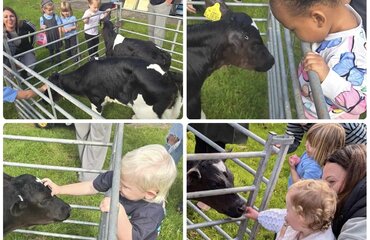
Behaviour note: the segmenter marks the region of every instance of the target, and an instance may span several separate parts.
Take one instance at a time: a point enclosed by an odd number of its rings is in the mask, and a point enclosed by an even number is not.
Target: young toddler
[[[47,41],[49,43],[56,41],[56,42],[47,46],[50,56],[55,56],[50,59],[51,63],[52,64],[60,62],[60,54],[59,54],[62,43],[56,40],[60,39],[61,33],[61,28],[53,28],[51,27],[54,27],[62,24],[62,22],[58,15],[57,16],[54,12],[54,4],[52,0],[42,0],[41,2],[41,6],[43,15],[40,18],[40,25],[41,29],[47,29],[52,28],[53,29],[51,29],[46,31]]]
[[[341,0],[312,0],[308,1],[294,0],[285,1],[283,0],[270,0],[271,11],[278,21],[282,23],[285,27],[295,33],[300,40],[307,42],[312,43],[312,51],[305,56],[298,69],[299,80],[301,89],[301,96],[304,106],[305,114],[307,118],[318,118],[312,97],[307,71],[312,71],[316,72],[320,80],[328,111],[331,119],[358,119],[366,110],[367,81],[366,80],[367,72],[366,51],[366,35],[362,25],[362,19],[352,7],[347,4],[343,4]]]
[[[76,53],[77,47],[76,49],[77,41],[77,20],[75,16],[73,16],[73,14],[72,7],[70,3],[66,1],[62,1],[61,4],[60,11],[61,9],[61,20],[63,25],[62,29],[64,33],[65,39],[65,49],[69,49],[67,52],[68,57],[70,57],[75,56],[74,61],[77,62],[78,60],[78,56],[77,58]]]
[[[306,145],[306,150],[300,158],[296,155],[289,157],[290,174],[288,182],[288,187],[301,179],[321,179],[322,173],[322,167],[325,160],[329,156],[338,149],[342,148],[345,144],[345,131],[343,127],[339,124],[335,123],[319,123],[314,125],[309,129],[307,133]]]
[[[276,240],[335,240],[331,227],[331,222],[335,214],[337,198],[335,191],[330,188],[327,183],[321,180],[310,180],[302,180],[292,185],[286,196],[286,205],[287,209],[271,209],[259,212],[259,213],[251,207],[247,207],[246,212],[246,217],[258,221],[264,228],[277,233]]]
[[[83,18],[85,34],[85,39],[87,40],[88,50],[91,59],[95,58],[93,57],[98,57],[98,52],[99,39],[98,35],[99,31],[98,29],[99,23],[100,20],[107,16],[110,10],[110,8],[108,8],[105,12],[101,11],[99,11],[100,4],[100,0],[88,0],[88,3],[89,7],[84,13]]]
[[[147,239],[156,239],[160,225],[165,215],[163,205],[170,188],[176,178],[177,170],[173,159],[163,146],[157,144],[144,146],[127,153],[123,158],[121,164],[120,189],[118,221],[117,235],[117,239],[132,239],[136,240]],[[54,183],[49,179],[43,179],[44,185],[50,187],[52,191],[52,195],[66,194],[67,195],[89,195],[108,191],[112,186],[113,171],[109,171],[101,174],[94,180],[67,185],[59,186]],[[100,205],[101,211],[108,212],[110,205],[110,198],[104,198]]]

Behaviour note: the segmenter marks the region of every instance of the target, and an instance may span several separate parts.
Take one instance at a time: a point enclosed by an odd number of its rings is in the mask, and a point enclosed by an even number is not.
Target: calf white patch
[[[151,65],[147,66],[147,69],[152,69],[158,72],[162,75],[166,74],[165,73],[162,69],[158,64],[149,64]]]
[[[118,44],[122,43],[124,40],[126,38],[121,35],[119,34],[118,33],[114,41],[113,48],[114,50],[114,47]]]
[[[41,179],[40,179],[36,177],[36,182],[42,183]]]
[[[102,106],[103,106],[108,103],[116,103],[121,105],[125,105],[124,106],[126,105],[116,99],[113,99],[108,96],[106,96],[103,103],[102,102]]]
[[[253,26],[259,31],[258,27],[255,22],[256,21],[252,20],[252,24],[251,25]]]
[[[182,98],[180,94],[180,92],[178,92],[178,96],[175,103],[172,108],[168,109],[165,110],[162,116],[162,119],[177,119],[179,117],[182,105]]]
[[[226,167],[223,161],[220,161],[217,163],[212,164],[219,170],[222,172],[226,172]]]
[[[147,105],[141,94],[138,94],[137,98],[134,100],[132,105],[130,104],[126,105],[132,108],[135,113],[135,115],[131,118],[136,119],[158,119],[158,115],[153,111],[153,106],[151,106]]]

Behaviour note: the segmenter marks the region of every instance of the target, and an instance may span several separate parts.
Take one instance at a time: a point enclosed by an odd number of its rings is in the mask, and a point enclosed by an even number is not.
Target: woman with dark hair
[[[19,22],[16,12],[12,8],[8,7],[3,7],[3,26],[4,36],[4,40],[8,40],[22,36],[31,33],[35,32],[36,30],[35,26],[30,22],[26,20],[20,20]],[[33,35],[31,36],[22,38],[14,41],[8,42],[9,49],[12,56],[25,52],[29,50],[33,49],[34,37]],[[33,68],[32,64],[36,62],[35,52],[31,51],[16,58],[21,62],[27,66],[30,66],[30,68]],[[8,58],[4,57],[4,63],[9,66],[10,66]],[[25,77],[27,72],[23,71],[21,76]]]
[[[328,182],[332,189],[336,191],[338,196],[337,208],[334,219],[332,223],[332,229],[335,236],[338,240],[347,239],[366,240],[366,146],[362,144],[358,144],[354,145],[349,145],[335,152],[325,161],[323,171],[322,179]]]

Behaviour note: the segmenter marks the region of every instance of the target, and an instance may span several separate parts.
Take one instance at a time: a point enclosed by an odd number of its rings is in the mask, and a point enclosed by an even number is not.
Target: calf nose
[[[237,208],[238,212],[241,214],[243,214],[245,212],[246,206],[244,203],[243,205]]]
[[[265,72],[272,68],[272,67],[275,63],[274,57],[266,50],[266,53],[262,55],[262,64],[254,69],[257,71],[260,72]]]

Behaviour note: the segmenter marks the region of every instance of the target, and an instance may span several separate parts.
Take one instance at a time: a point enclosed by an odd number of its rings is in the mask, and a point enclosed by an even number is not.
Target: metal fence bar
[[[301,93],[299,85],[299,79],[298,81],[297,71],[295,63],[293,48],[293,44],[290,31],[288,29],[284,28],[284,34],[285,38],[287,55],[288,61],[288,67],[290,72],[290,76],[292,80],[292,87],[295,105],[297,117],[299,119],[305,119],[302,100],[301,99]]]
[[[247,186],[245,187],[237,187],[221,189],[211,190],[202,191],[192,192],[187,193],[187,198],[189,199],[205,197],[209,196],[213,196],[229,194],[243,192],[253,191],[257,188],[254,186]]]
[[[212,219],[211,219],[198,208],[194,205],[191,201],[187,200],[187,205],[189,206],[201,216],[204,220],[208,221],[212,221]],[[219,226],[214,226],[214,229],[219,233],[225,238],[228,239],[233,239]],[[187,228],[189,227],[191,226],[187,226]]]
[[[38,73],[37,73],[16,59],[5,52],[3,52],[3,55],[9,59],[12,59],[16,65],[20,66],[21,68],[29,73],[42,82],[47,84],[49,88],[53,88],[52,89],[64,97],[72,103],[77,106],[86,113],[93,117],[94,118],[99,119],[103,119],[103,117],[95,112],[67,93],[46,79]],[[57,106],[52,100],[52,98],[48,98],[36,88],[27,82],[23,80],[24,85],[25,84],[38,94],[41,97],[46,101],[53,106],[53,104],[56,108]],[[65,112],[64,114],[73,119],[73,117],[67,113]],[[50,90],[50,89],[48,89],[49,93],[49,96],[52,96]],[[61,108],[57,110],[62,113]],[[4,67],[8,67],[6,66],[4,65]]]
[[[270,179],[263,196],[262,201],[259,207],[259,211],[265,210],[267,207],[267,205],[271,198],[276,184],[279,177],[279,174],[283,166],[284,160],[286,156],[290,144],[292,144],[294,140],[294,137],[289,133],[284,135],[285,141],[281,143],[281,150],[278,154],[278,156],[271,174]],[[260,224],[256,221],[254,224],[251,232],[253,233],[251,236],[250,240],[254,240],[258,231]],[[271,144],[274,144],[274,141],[272,141]]]
[[[114,152],[115,150],[114,157],[115,157],[114,162],[113,169],[114,171],[112,183],[112,187],[110,207],[109,221],[108,232],[108,239],[112,240],[116,239],[118,213],[120,203],[119,202],[120,177],[121,161],[122,156],[123,136],[123,124],[117,124],[116,134],[117,138],[113,147]]]
[[[238,131],[251,138],[255,141],[261,144],[261,145],[265,145],[267,141],[257,135],[255,134],[251,131],[245,128],[239,124],[235,123],[227,123],[231,126],[238,130]],[[275,153],[277,153],[281,150],[273,145],[272,150]]]
[[[67,220],[63,221],[63,223],[74,224],[79,225],[94,226],[96,227],[100,225],[98,224],[100,223],[90,222],[75,220]]]
[[[187,155],[187,159],[188,161],[207,160],[221,159],[236,158],[246,158],[261,157],[265,156],[265,153],[261,152],[225,152],[223,153],[205,153],[193,154],[189,154]]]
[[[9,140],[15,140],[30,141],[43,142],[52,143],[69,144],[82,145],[101,146],[111,146],[114,144],[112,143],[106,142],[108,143],[92,141],[79,140],[65,139],[53,138],[33,137],[28,136],[10,135],[3,135],[3,138]]]
[[[201,229],[197,228],[198,229],[194,229],[203,239],[208,240],[212,240],[209,238],[208,237],[206,234],[205,235]],[[190,226],[194,224],[193,222],[188,219],[187,218],[187,222],[188,226]]]
[[[87,169],[71,167],[65,167],[48,165],[34,164],[21,163],[13,162],[3,161],[3,165],[5,166],[22,167],[40,169],[51,170],[66,171],[79,172],[98,173],[103,173],[107,171],[105,170],[101,170]]]
[[[312,91],[312,95],[314,102],[318,118],[321,119],[330,119],[330,118],[326,104],[325,98],[321,87],[321,83],[319,78],[316,72],[312,71],[308,71],[309,81],[310,87]],[[308,52],[312,52],[311,48],[309,43],[303,42],[301,44],[303,53],[305,56]]]
[[[287,80],[287,76],[285,68],[286,64],[285,62],[283,49],[281,31],[279,22],[274,18],[272,18],[276,21],[275,27],[276,29],[278,49],[278,53],[277,57],[279,58],[281,73],[282,94],[282,104],[281,109],[282,107],[282,112],[284,113],[283,118],[287,119],[291,119],[292,117],[291,109],[289,99],[288,87]]]
[[[96,238],[92,237],[87,237],[75,235],[64,234],[52,233],[48,232],[36,231],[29,230],[17,229],[19,230],[15,230],[14,232],[27,234],[31,234],[45,236],[54,237],[70,239],[90,240],[96,240]]]

